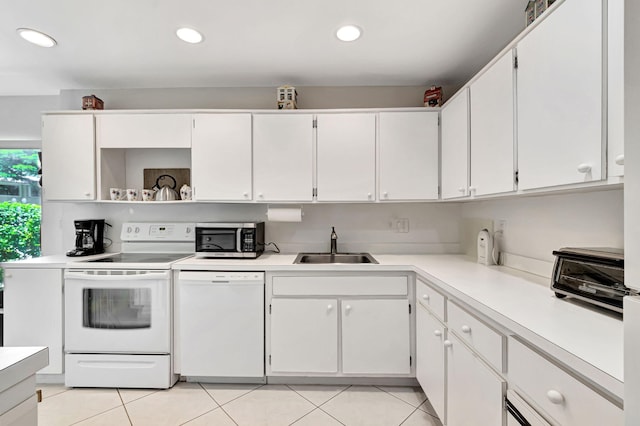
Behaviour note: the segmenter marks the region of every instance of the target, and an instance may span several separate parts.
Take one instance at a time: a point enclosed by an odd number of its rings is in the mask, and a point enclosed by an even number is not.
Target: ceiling
[[[64,89],[158,88],[181,87],[274,87],[284,84],[303,86],[375,86],[460,85],[471,77],[523,29],[526,0],[246,0],[2,0],[0,4],[0,95],[52,95]],[[55,38],[59,45],[48,49],[29,44],[18,36],[16,29],[22,27],[37,29]],[[336,39],[335,32],[342,24],[355,24],[363,29],[362,37],[355,42],[345,43]],[[205,42],[194,45],[184,43],[175,36],[176,29],[183,26],[195,28],[204,34]]]

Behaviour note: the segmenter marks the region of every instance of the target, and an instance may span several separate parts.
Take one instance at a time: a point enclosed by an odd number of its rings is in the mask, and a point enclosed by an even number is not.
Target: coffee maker
[[[75,232],[75,248],[67,252],[66,255],[75,257],[80,256],[84,256],[103,253],[104,251],[104,233],[105,219],[92,219],[90,220],[74,220]]]

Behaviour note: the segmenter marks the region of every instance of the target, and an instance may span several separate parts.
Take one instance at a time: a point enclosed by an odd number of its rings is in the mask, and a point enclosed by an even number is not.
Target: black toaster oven
[[[552,252],[556,257],[551,280],[551,288],[557,297],[562,298],[569,296],[618,312],[622,312],[624,296],[639,294],[635,290],[628,288],[624,285],[624,254],[623,249],[607,248],[563,248]]]

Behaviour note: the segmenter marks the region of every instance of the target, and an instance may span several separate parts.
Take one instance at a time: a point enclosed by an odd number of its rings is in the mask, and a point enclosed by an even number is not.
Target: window
[[[40,256],[40,241],[41,201],[39,179],[39,151],[34,149],[0,149],[0,261],[14,260]],[[0,269],[0,291],[2,286],[3,278],[2,272]]]

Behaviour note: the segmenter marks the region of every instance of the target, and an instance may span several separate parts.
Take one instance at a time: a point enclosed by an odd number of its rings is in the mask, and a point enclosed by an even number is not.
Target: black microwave
[[[264,252],[265,242],[264,240],[265,230],[264,222],[254,222],[250,223],[197,223],[195,229],[195,257],[224,258],[256,258]]]

